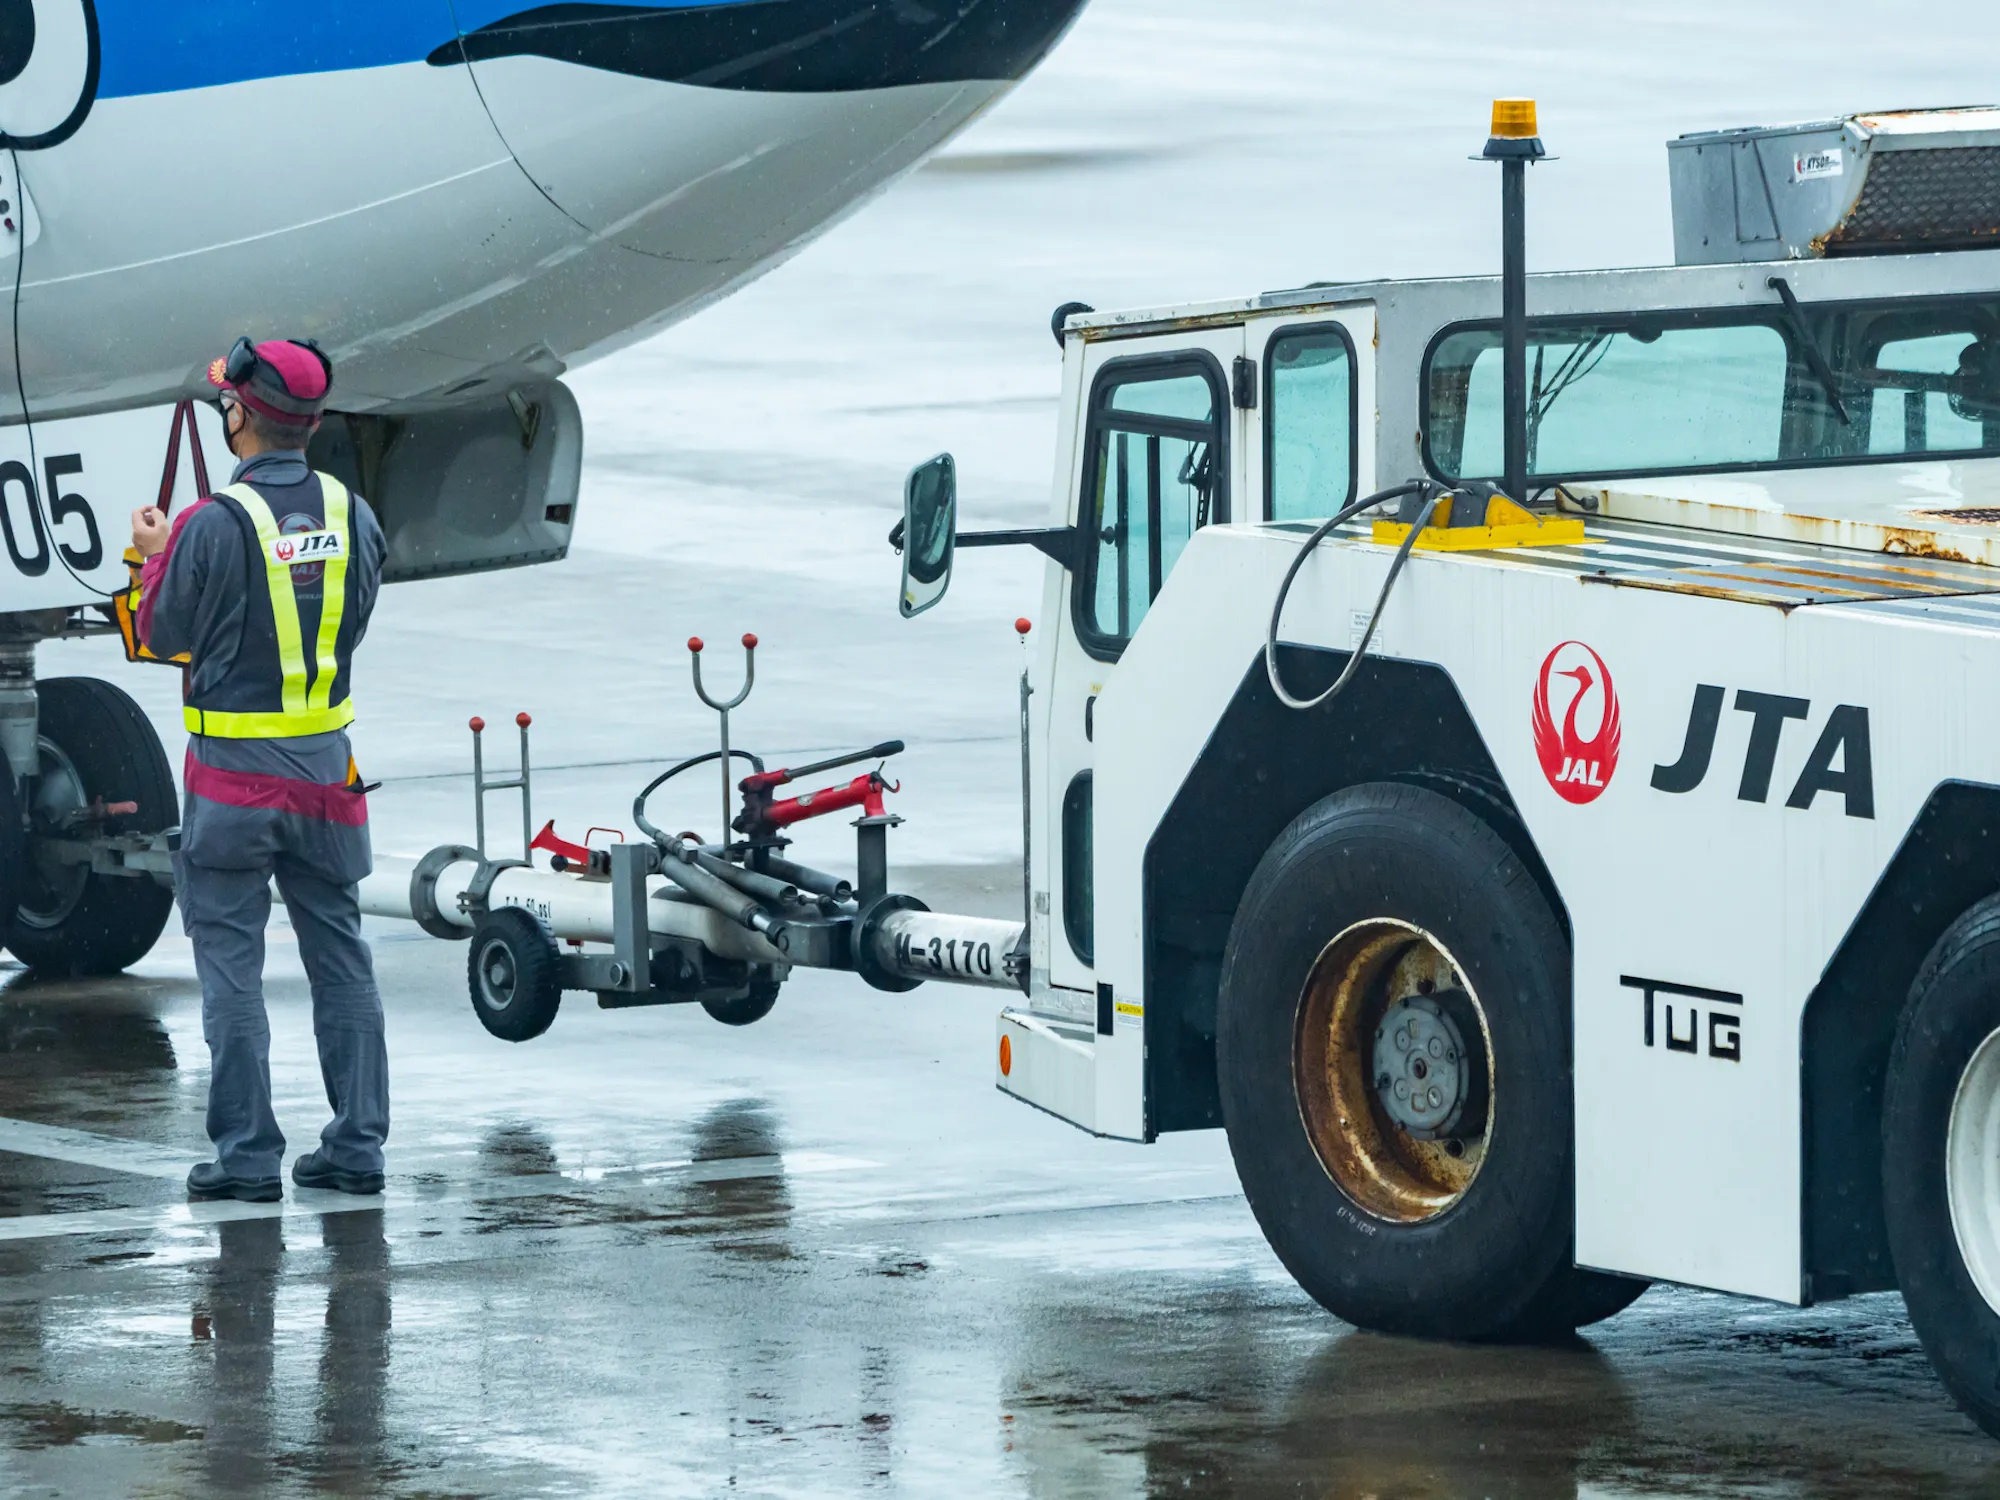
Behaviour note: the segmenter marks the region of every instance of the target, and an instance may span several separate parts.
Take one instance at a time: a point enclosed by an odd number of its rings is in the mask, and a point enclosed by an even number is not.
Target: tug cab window
[[[1870,452],[1879,455],[1960,452],[2000,447],[2000,329],[1985,339],[1969,329],[1886,338],[1873,352],[1868,384]]]
[[[1062,904],[1065,933],[1072,950],[1085,965],[1094,963],[1094,873],[1093,774],[1087,770],[1074,777],[1065,793],[1062,812]]]
[[[1338,324],[1282,331],[1269,341],[1266,362],[1265,436],[1266,442],[1266,512],[1269,520],[1324,519],[1355,498],[1357,415],[1353,350],[1347,334]]]
[[[1778,461],[1785,409],[1788,354],[1784,335],[1769,324],[1670,328],[1605,323],[1532,331],[1527,352],[1529,472],[1538,476],[1745,466]],[[1496,477],[1503,472],[1502,335],[1496,330],[1450,334],[1433,354],[1429,382],[1432,456],[1442,472],[1458,477]]]
[[[1078,592],[1079,637],[1094,656],[1114,658],[1138,627],[1194,531],[1227,518],[1227,482],[1221,414],[1227,412],[1219,367],[1205,356],[1193,355],[1109,365],[1100,377],[1091,401],[1081,523],[1093,541]]]
[[[1538,482],[1724,470],[1862,463],[1922,456],[2000,455],[2000,295],[1802,304],[1796,325],[1778,308],[1698,309],[1534,321],[1528,334],[1529,471]],[[1494,324],[1449,328],[1435,340],[1425,363],[1425,452],[1435,473],[1448,478],[1498,478],[1502,467],[1501,334]]]

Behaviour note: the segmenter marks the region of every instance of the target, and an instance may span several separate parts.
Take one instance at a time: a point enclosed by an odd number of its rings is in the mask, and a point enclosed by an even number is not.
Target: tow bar
[[[632,819],[644,838],[596,846],[561,838],[550,821],[533,835],[528,715],[520,715],[521,770],[507,780],[487,780],[479,719],[473,720],[477,846],[443,845],[417,859],[382,857],[361,887],[361,908],[370,915],[412,920],[434,937],[471,940],[468,979],[475,1011],[493,1034],[518,1042],[546,1031],[565,991],[593,991],[601,1008],[697,1002],[729,1024],[746,1024],[767,1014],[794,967],[852,971],[880,991],[905,992],[928,980],[1025,991],[1028,963],[1026,924],[931,912],[919,899],[889,890],[887,834],[902,821],[884,802],[900,786],[884,776],[884,763],[905,748],[895,740],[805,765],[770,769],[760,757],[730,745],[728,717],[754,686],[756,636],[744,635],[744,687],[726,702],[711,695],[701,682],[702,640],[688,641],[696,693],[721,720],[721,748],[680,762],[652,779],[635,797]],[[646,816],[647,800],[670,780],[711,761],[722,767],[725,819],[736,792],[741,806],[719,842],[661,829]],[[854,882],[787,860],[785,831],[807,820],[857,809],[857,875]],[[520,859],[490,857],[485,850],[485,797],[490,791],[520,791],[525,845]],[[871,761],[879,764],[847,781],[792,795],[778,795],[798,781]],[[733,760],[752,768],[730,787]],[[534,866],[537,851],[551,856],[548,871]]]

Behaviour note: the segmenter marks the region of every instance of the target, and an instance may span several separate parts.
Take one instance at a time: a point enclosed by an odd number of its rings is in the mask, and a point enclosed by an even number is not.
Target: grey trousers
[[[262,985],[270,875],[275,873],[310,981],[318,1055],[332,1117],[321,1133],[321,1157],[334,1167],[350,1171],[381,1172],[389,1121],[388,1079],[382,1007],[367,943],[361,936],[356,885],[328,880],[280,853],[270,869],[217,869],[177,860],[177,891],[203,990],[203,1030],[212,1057],[207,1125],[221,1165],[234,1176],[257,1179],[279,1176],[285,1145],[271,1103],[268,1023]]]

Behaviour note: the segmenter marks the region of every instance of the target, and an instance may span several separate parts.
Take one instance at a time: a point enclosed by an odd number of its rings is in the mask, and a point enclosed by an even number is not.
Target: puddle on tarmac
[[[0,1423],[10,1430],[10,1446],[30,1450],[45,1449],[104,1439],[121,1440],[146,1444],[164,1444],[202,1441],[203,1429],[164,1419],[144,1417],[126,1411],[78,1409],[55,1401],[0,1405]]]

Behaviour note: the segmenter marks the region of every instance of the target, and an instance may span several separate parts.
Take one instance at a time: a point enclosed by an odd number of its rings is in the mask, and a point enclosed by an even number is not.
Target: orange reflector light
[[[1528,99],[1495,99],[1493,103],[1490,136],[1502,139],[1525,139],[1538,137],[1536,100]]]
[[[1003,1076],[1009,1076],[1011,1072],[1011,1048],[1010,1039],[1003,1035],[999,1043],[999,1067]]]

